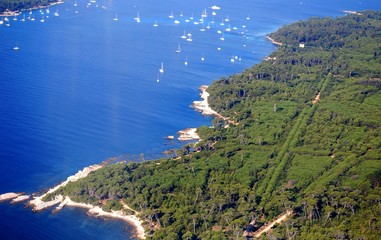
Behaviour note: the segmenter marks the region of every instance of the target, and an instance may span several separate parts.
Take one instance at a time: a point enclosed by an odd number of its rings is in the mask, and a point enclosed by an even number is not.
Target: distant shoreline
[[[47,8],[58,4],[62,4],[65,2],[62,0],[58,0],[57,2],[49,3],[48,5],[44,6],[40,5],[25,9],[20,9],[13,11],[8,10],[8,9],[5,11],[0,13],[0,17],[5,17],[18,16],[20,15],[22,11],[28,11],[40,9]]]

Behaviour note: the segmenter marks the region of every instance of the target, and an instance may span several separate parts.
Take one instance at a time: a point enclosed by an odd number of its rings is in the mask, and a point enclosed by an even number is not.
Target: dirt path
[[[292,213],[292,211],[287,211],[287,212],[280,215],[272,221],[270,222],[265,226],[263,226],[253,233],[254,237],[259,238],[262,234],[267,232],[276,224],[278,224],[286,220],[288,216],[290,216]]]
[[[317,103],[320,99],[320,94],[322,93],[319,92],[314,99],[313,101],[312,99],[312,104],[313,104]]]

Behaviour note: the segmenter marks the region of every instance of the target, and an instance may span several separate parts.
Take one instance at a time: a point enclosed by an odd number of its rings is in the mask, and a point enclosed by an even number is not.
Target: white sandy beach
[[[208,101],[209,93],[206,91],[208,87],[209,86],[203,85],[198,89],[201,91],[200,97],[202,98],[202,101],[194,101],[192,105],[192,106],[196,111],[200,111],[202,114],[203,115],[207,116],[208,115],[212,115],[218,117],[223,118],[222,116],[212,109],[209,105]]]

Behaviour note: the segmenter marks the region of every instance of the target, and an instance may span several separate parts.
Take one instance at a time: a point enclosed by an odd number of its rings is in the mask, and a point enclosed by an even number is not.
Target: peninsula
[[[200,109],[205,109],[217,116],[212,123],[212,127],[204,126],[197,128],[198,142],[187,144],[174,157],[138,163],[122,162],[97,168],[74,181],[68,181],[40,197],[41,202],[55,201],[59,207],[74,202],[104,213],[135,216],[137,229],[145,228],[140,238],[161,239],[244,239],[251,236],[260,237],[264,234],[273,239],[378,239],[381,225],[381,91],[381,12],[364,11],[337,18],[314,18],[289,25],[268,36],[279,47],[268,59],[239,74],[217,80],[207,88],[208,97],[204,91],[203,101],[196,102]],[[4,198],[17,197],[17,193],[3,196]]]

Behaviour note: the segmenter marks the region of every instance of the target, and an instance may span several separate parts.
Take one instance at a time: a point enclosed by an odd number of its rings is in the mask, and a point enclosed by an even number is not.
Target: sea
[[[209,85],[215,80],[235,74],[260,62],[277,48],[265,36],[286,24],[312,17],[334,17],[346,15],[343,11],[381,10],[381,5],[379,0],[194,0],[91,0],[65,0],[65,2],[48,8],[22,12],[17,18],[0,18],[0,73],[0,194],[10,192],[40,193],[64,180],[86,166],[99,163],[111,158],[130,161],[141,161],[165,157],[164,150],[179,148],[185,143],[174,140],[170,141],[165,138],[187,128],[212,125],[212,117],[205,117],[191,108],[192,101],[200,100],[198,88],[202,85]],[[50,210],[34,213],[23,204],[12,204],[3,201],[0,205],[0,239],[134,239],[134,229],[123,221],[91,217],[82,209],[67,207],[54,215]]]

